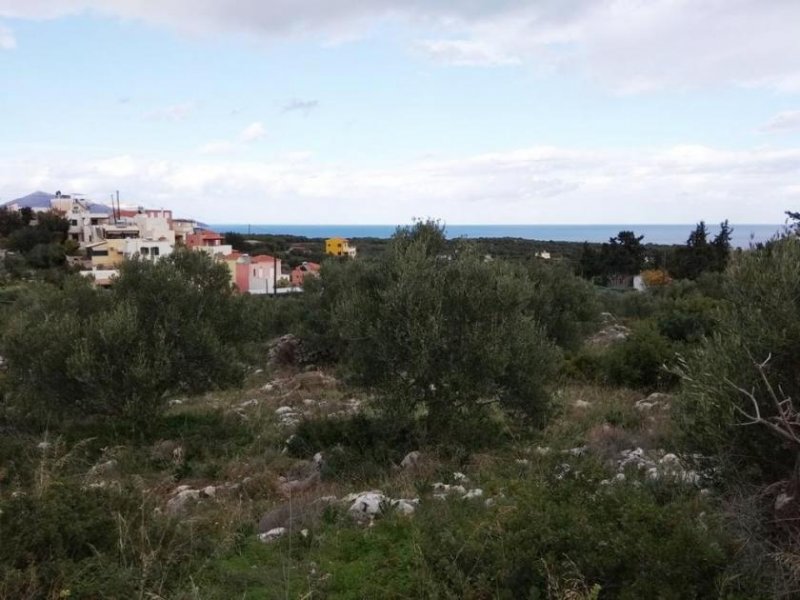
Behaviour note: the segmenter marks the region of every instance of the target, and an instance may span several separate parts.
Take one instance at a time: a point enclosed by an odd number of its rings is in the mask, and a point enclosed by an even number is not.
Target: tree
[[[439,433],[463,429],[485,416],[487,407],[493,403],[541,422],[549,408],[546,386],[554,372],[557,353],[529,308],[535,290],[527,277],[499,261],[487,262],[468,244],[458,244],[451,254],[442,254],[446,242],[442,226],[428,220],[397,231],[382,259],[372,263],[357,261],[332,284],[337,291],[332,317],[343,346],[342,355],[345,368],[354,380],[377,391],[382,411],[408,419],[421,411],[429,428]],[[322,287],[330,285],[329,274],[323,269]]]
[[[103,415],[121,417],[142,430],[164,409],[169,394],[193,393],[241,382],[244,372],[242,357],[252,333],[239,297],[231,289],[227,269],[203,253],[181,251],[154,263],[130,261],[121,266],[120,276],[110,293],[92,288],[81,277],[68,278],[63,288],[42,284],[34,286],[18,300],[2,341],[3,353],[8,362],[9,399],[16,407],[37,408],[40,415]]]
[[[744,252],[730,264],[724,286],[725,302],[721,302],[714,334],[705,336],[697,349],[685,357],[682,389],[676,412],[685,443],[696,452],[720,456],[733,471],[770,480],[794,470],[793,460],[779,447],[766,429],[741,427],[741,410],[753,413],[749,400],[729,384],[750,391],[758,400],[762,414],[771,414],[771,393],[753,363],[772,356],[764,368],[772,386],[788,397],[797,398],[800,392],[800,239],[789,235],[763,248]]]
[[[720,224],[720,230],[711,242],[709,239],[709,230],[702,220],[690,234],[686,244],[675,251],[674,263],[671,270],[676,277],[682,279],[696,279],[704,272],[721,272],[725,270],[730,255],[732,230],[727,220]]]
[[[585,276],[605,284],[610,280],[616,280],[629,277],[638,274],[643,268],[645,264],[645,249],[641,242],[645,236],[637,236],[631,231],[620,231],[617,236],[610,238],[608,243],[602,245],[599,252],[587,243],[583,246],[580,259],[581,272]]]

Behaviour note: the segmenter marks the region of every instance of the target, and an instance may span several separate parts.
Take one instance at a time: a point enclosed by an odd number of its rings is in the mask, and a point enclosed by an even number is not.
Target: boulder
[[[186,509],[188,505],[197,501],[201,498],[201,494],[200,490],[192,489],[183,489],[171,498],[167,503],[166,507],[167,513],[174,516],[180,514]]]
[[[418,451],[412,451],[407,454],[403,459],[399,465],[404,469],[409,469],[414,468],[419,464],[421,457],[421,453]]]
[[[286,534],[286,529],[282,527],[277,527],[279,528],[274,528],[267,531],[258,535],[259,540],[265,543],[271,542],[276,540],[282,537]]]

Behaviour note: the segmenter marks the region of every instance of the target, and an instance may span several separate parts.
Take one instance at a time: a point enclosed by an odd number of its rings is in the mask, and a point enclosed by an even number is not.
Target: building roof
[[[265,255],[259,255],[259,256],[252,257],[251,262],[256,263],[271,263],[275,262],[276,258],[271,256]]]

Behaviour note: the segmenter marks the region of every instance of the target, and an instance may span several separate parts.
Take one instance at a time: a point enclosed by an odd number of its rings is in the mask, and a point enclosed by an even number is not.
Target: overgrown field
[[[447,251],[436,224],[422,223],[398,232],[381,259],[325,263],[321,280],[296,299],[239,297],[230,291],[223,266],[181,252],[157,265],[130,263],[110,293],[67,278],[57,284],[27,283],[8,290],[2,313],[3,397],[0,436],[0,598],[219,598],[483,598],[580,599],[788,598],[800,596],[799,476],[800,422],[791,399],[800,389],[800,244],[793,235],[735,258],[724,273],[706,273],[641,293],[598,289],[556,264],[489,261],[467,244]]]

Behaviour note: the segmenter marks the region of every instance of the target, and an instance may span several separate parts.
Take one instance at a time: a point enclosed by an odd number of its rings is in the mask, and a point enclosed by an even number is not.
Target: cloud
[[[433,40],[431,41],[421,41],[417,43],[417,48],[434,61],[441,64],[455,66],[491,66],[518,65],[523,61],[517,56],[508,54],[496,47],[481,41],[465,40]]]
[[[226,154],[236,150],[236,145],[230,141],[224,140],[216,140],[203,145],[198,148],[198,153],[212,155],[216,154]]]
[[[252,0],[42,0],[30,1],[0,0],[0,18],[49,18],[86,11],[162,24],[195,32],[239,32],[264,38],[284,38],[288,36],[321,36],[324,40],[353,38],[354,32],[368,33],[389,19],[411,29],[432,58],[455,65],[506,64],[515,60],[540,68],[555,69],[595,79],[619,92],[636,93],[665,88],[687,88],[723,84],[762,87],[800,93],[800,37],[796,32],[800,17],[800,3],[795,0],[647,0],[469,0],[306,0],[294,2],[259,2]]]
[[[196,151],[201,154],[212,155],[229,154],[241,149],[245,146],[253,143],[266,137],[267,132],[262,122],[253,122],[242,130],[235,139],[227,140],[215,140],[202,145]]]
[[[261,122],[253,122],[244,129],[239,135],[239,140],[244,143],[251,143],[266,137],[266,130],[264,126]]]
[[[12,31],[6,27],[0,24],[0,50],[12,50],[16,48],[17,44],[16,39]]]
[[[8,157],[0,162],[0,197],[12,198],[36,189],[76,189],[102,200],[111,189],[119,189],[135,203],[173,208],[178,213],[211,222],[406,223],[415,215],[432,215],[453,223],[691,223],[703,218],[711,222],[728,218],[737,223],[782,222],[784,210],[800,205],[796,174],[800,168],[800,149],[723,150],[705,146],[685,145],[666,148],[594,149],[539,146],[457,159],[423,159],[407,164],[370,168],[318,160],[304,153],[285,154],[272,160],[250,160],[231,157],[166,161],[126,155],[93,160]]]
[[[319,101],[315,100],[303,100],[294,98],[282,107],[282,112],[292,112],[297,111],[302,112],[306,116],[313,110],[319,107]]]
[[[194,110],[194,103],[188,102],[154,109],[145,113],[144,117],[149,120],[166,121],[181,121],[187,118]]]
[[[775,133],[795,131],[800,131],[800,110],[790,110],[780,112],[774,116],[760,128],[762,132],[771,133]]]

